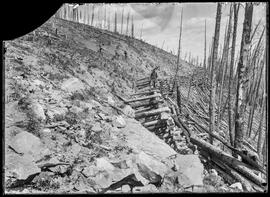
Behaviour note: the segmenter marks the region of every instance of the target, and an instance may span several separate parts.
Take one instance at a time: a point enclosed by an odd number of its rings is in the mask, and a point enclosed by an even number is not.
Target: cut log
[[[151,106],[149,107],[140,109],[135,111],[135,115],[138,114],[139,114],[143,112],[149,111],[157,108],[154,108],[154,106]]]
[[[144,82],[136,83],[137,88],[138,87],[141,86],[145,86],[148,85],[146,86],[150,85],[150,81],[148,81]]]
[[[149,77],[146,77],[136,80],[136,82],[140,82],[149,80],[150,82],[150,78]]]
[[[157,90],[148,90],[150,91],[139,92],[132,94],[131,95],[131,96],[135,96],[145,94],[152,94],[156,92],[158,93],[161,91]]]
[[[148,130],[153,131],[159,129],[161,129],[160,133],[159,131],[160,134],[166,132],[164,130],[166,127],[166,125],[162,124],[160,125],[155,125],[146,127]]]
[[[139,114],[135,115],[136,120],[137,118],[141,118],[155,115],[159,114],[163,112],[170,112],[170,109],[168,107],[165,107],[157,109],[151,111],[143,112]]]
[[[156,125],[162,121],[159,120],[156,120],[152,121],[143,123],[143,126],[148,127],[155,125]]]
[[[141,103],[132,103],[131,105],[133,109],[137,109],[141,107],[151,107],[156,105],[160,103],[163,103],[163,101],[159,100],[158,101],[156,100],[154,101],[153,101],[145,103],[139,102]]]
[[[134,99],[126,100],[127,103],[135,102],[140,101],[151,99],[158,97],[161,97],[161,94],[157,93],[157,94],[145,97],[142,97]]]

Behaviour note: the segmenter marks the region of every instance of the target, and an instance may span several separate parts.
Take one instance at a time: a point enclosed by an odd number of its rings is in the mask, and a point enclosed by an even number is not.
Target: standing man
[[[127,51],[125,49],[124,54],[125,60],[127,60]]]
[[[156,88],[158,75],[157,73],[158,67],[154,68],[150,76],[150,86]]]

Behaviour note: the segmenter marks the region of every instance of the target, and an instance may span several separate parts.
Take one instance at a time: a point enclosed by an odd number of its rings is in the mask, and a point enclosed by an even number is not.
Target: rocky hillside
[[[231,191],[215,172],[209,173],[205,170],[197,154],[182,155],[178,154],[168,145],[130,116],[133,112],[129,106],[123,104],[116,95],[128,98],[130,94],[134,93],[134,80],[148,75],[154,67],[159,66],[161,77],[171,76],[175,69],[175,56],[139,40],[133,39],[102,30],[60,19],[52,18],[33,32],[15,40],[6,42],[5,67],[5,187],[7,193],[87,193],[110,192],[114,193],[131,192],[159,192],[216,191]],[[187,76],[191,74],[195,67],[182,61],[180,75]],[[99,50],[100,44],[102,48],[101,54]],[[127,59],[124,54],[126,50]]]

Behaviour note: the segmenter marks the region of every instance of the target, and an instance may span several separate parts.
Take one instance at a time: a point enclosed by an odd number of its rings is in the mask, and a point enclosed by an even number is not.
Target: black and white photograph
[[[63,3],[41,24],[26,33],[15,38],[2,40],[3,111],[2,142],[2,185],[4,194],[131,194],[240,193],[268,193],[268,67],[269,5],[265,2],[204,2],[102,3]],[[30,20],[23,24],[32,24]]]

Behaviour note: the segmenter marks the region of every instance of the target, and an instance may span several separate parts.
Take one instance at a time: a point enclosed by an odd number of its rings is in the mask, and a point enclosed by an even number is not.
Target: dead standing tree
[[[117,12],[115,12],[115,21],[114,26],[115,24],[114,28],[114,32],[117,33]]]
[[[232,6],[231,4],[230,9],[229,21],[228,28],[226,34],[226,40],[224,44],[224,52],[223,57],[221,63],[222,69],[223,67],[222,73],[221,71],[222,77],[220,87],[218,103],[218,116],[217,125],[217,129],[219,129],[220,123],[220,122],[222,119],[221,107],[223,103],[223,90],[224,80],[227,73],[228,62],[229,46],[231,35],[231,28],[232,10]],[[224,66],[225,63],[225,68]]]
[[[129,21],[130,13],[128,13],[127,19],[126,32],[127,37],[128,35],[128,31]]]
[[[176,84],[176,78],[178,73],[179,67],[180,56],[181,50],[181,43],[182,27],[183,11],[183,7],[182,10],[181,15],[180,30],[179,39],[178,52],[177,59],[176,68],[176,72],[174,77],[173,86],[173,91]]]
[[[121,23],[121,35],[123,32],[123,20],[124,16],[123,18],[124,14],[124,7],[122,10]]]
[[[240,149],[242,149],[243,142],[244,126],[244,110],[245,106],[244,99],[244,94],[246,83],[246,79],[244,75],[247,64],[248,57],[251,40],[250,40],[253,11],[253,5],[251,2],[247,2],[245,8],[245,16],[243,26],[242,39],[241,41],[240,56],[238,64],[237,73],[238,71],[237,88],[236,96],[235,113],[235,140],[234,144],[235,148]]]
[[[232,120],[233,120],[232,116],[233,112],[232,105],[232,87],[233,69],[234,65],[235,49],[237,32],[238,16],[239,8],[240,4],[238,3],[237,5],[235,2],[233,6],[234,18],[233,33],[232,42],[231,57],[229,73],[228,97],[229,97],[228,105],[229,109],[228,108],[229,131],[231,145],[234,146],[234,136],[233,127]]]
[[[206,68],[206,46],[207,48],[206,43],[206,18],[205,21],[205,37],[204,50],[204,65],[203,63],[205,70]]]
[[[92,5],[92,13],[91,22],[91,26],[93,26],[94,18],[94,5]]]
[[[218,2],[217,6],[216,23],[215,27],[215,31],[213,47],[213,55],[210,76],[210,82],[211,86],[210,91],[210,95],[209,110],[210,120],[209,125],[210,129],[209,129],[211,134],[212,133],[215,131],[215,99],[216,77],[215,68],[217,64],[218,47],[219,41],[220,24],[221,18],[221,14],[222,4]],[[213,141],[213,139],[211,135],[210,137],[210,142],[212,145]]]

